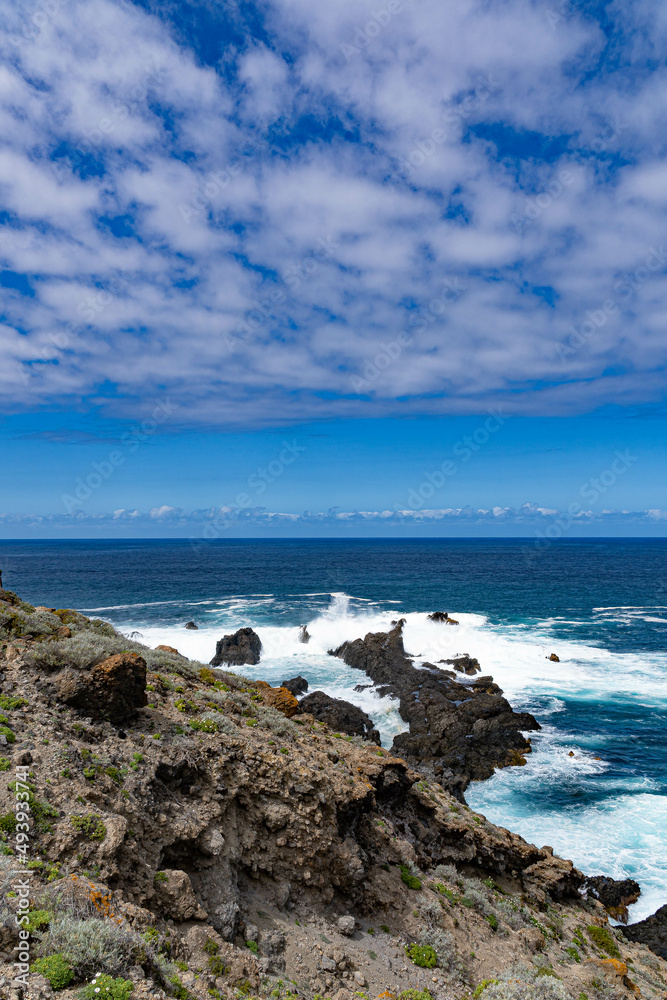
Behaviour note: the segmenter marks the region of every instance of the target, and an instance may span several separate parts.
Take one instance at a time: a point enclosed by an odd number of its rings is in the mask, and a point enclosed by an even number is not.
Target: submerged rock
[[[374,723],[362,709],[344,700],[333,698],[321,691],[315,691],[303,698],[299,704],[299,710],[310,714],[319,721],[323,722],[333,730],[346,733],[350,735],[357,735],[380,745],[380,735],[374,727]]]
[[[190,621],[185,624],[184,628],[191,630],[198,630],[198,626],[193,622],[195,621]]]
[[[343,659],[349,666],[362,670],[378,685],[380,695],[390,694],[399,699],[401,716],[409,725],[410,731],[394,738],[393,751],[417,766],[430,761],[434,773],[450,790],[460,795],[471,779],[480,780],[489,777],[495,768],[525,763],[523,755],[531,751],[530,743],[520,731],[541,729],[534,717],[526,713],[515,713],[490,676],[477,677],[471,685],[454,680],[451,674],[429,664],[417,668],[405,652],[401,629],[397,626],[387,633],[368,633],[365,638],[344,643],[330,653]]]
[[[217,666],[224,664],[233,665],[256,664],[260,661],[261,640],[251,627],[240,628],[236,633],[223,636],[217,643],[215,655],[210,661],[210,665]]]

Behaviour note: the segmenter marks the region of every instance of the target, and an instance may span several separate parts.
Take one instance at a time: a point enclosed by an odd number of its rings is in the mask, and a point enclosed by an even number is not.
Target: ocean
[[[366,678],[326,652],[345,640],[390,627],[390,620],[405,616],[405,648],[419,663],[467,653],[478,658],[484,673],[492,673],[515,709],[532,712],[544,728],[532,736],[534,750],[525,766],[500,770],[489,781],[473,783],[465,795],[471,807],[540,846],[548,844],[587,873],[636,878],[643,892],[631,910],[631,920],[642,919],[667,901],[667,539],[563,540],[549,544],[528,539],[282,540],[219,540],[193,546],[186,540],[52,541],[0,542],[0,564],[4,585],[32,603],[74,608],[107,621],[151,646],[166,642],[188,656],[209,662],[219,637],[247,624],[257,631],[264,645],[260,664],[241,671],[274,684],[301,673],[311,686],[360,705],[372,716],[386,745],[405,727],[392,699],[353,689]],[[457,628],[428,622],[427,613],[445,610],[461,622]],[[300,625],[305,624],[312,638],[306,646],[297,639]],[[183,628],[190,618],[200,627],[196,631]],[[561,658],[558,664],[547,659],[553,651]]]

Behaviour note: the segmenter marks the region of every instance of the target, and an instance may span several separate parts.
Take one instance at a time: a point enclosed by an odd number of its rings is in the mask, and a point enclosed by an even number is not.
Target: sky
[[[88,537],[298,534],[667,534],[665,360],[667,305],[667,8],[659,2],[377,0],[227,2],[160,0],[5,0],[0,53],[0,533],[5,537]]]

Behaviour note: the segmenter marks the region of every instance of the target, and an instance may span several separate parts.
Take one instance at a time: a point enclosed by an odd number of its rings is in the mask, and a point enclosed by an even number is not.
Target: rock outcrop
[[[644,944],[663,959],[667,959],[667,904],[658,909],[655,913],[644,920],[636,923],[621,927],[622,933],[630,941]]]
[[[450,659],[439,660],[438,663],[442,663],[453,666],[455,671],[466,675],[473,676],[481,671],[479,661],[467,654],[462,655],[462,656]]]
[[[299,703],[294,695],[284,685],[278,688],[274,688],[262,681],[255,681],[254,684],[260,695],[263,702],[289,718],[296,714],[299,709]]]
[[[310,635],[307,629],[306,625],[301,625],[299,631],[299,641],[304,644],[309,643],[310,639]]]
[[[641,892],[640,886],[634,879],[617,880],[604,876],[588,876],[585,881],[584,888],[588,896],[601,902],[610,915],[621,922],[627,924],[629,918],[628,907],[639,900]]]
[[[251,627],[240,628],[236,633],[223,636],[216,644],[215,654],[209,663],[213,666],[255,664],[259,663],[261,648],[261,640]]]
[[[67,668],[55,677],[53,683],[58,699],[68,705],[95,719],[103,718],[118,724],[124,723],[135,715],[139,709],[147,704],[146,685],[146,661],[135,652],[123,652],[107,658],[90,669]]]
[[[281,682],[281,687],[285,688],[295,696],[298,696],[305,693],[308,689],[309,685],[307,680],[303,677],[299,675],[299,676]]]
[[[387,633],[368,633],[365,638],[344,643],[330,653],[340,657],[350,666],[364,671],[377,685],[380,694],[390,694],[398,698],[401,717],[409,724],[410,731],[394,738],[393,751],[416,766],[429,765],[437,778],[451,791],[460,796],[470,780],[488,779],[496,767],[525,763],[524,756],[532,747],[521,731],[541,729],[535,718],[526,713],[515,713],[491,677],[477,677],[470,685],[454,680],[455,675],[429,664],[416,668],[405,652],[401,628],[396,626]]]
[[[352,735],[356,735],[380,745],[380,733],[375,729],[373,720],[360,708],[344,700],[334,698],[321,691],[315,691],[303,698],[299,704],[299,711],[311,714],[317,720],[325,723],[330,729]]]

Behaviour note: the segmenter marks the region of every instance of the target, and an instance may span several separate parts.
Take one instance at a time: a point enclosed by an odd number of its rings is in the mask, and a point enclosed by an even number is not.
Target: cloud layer
[[[260,527],[270,529],[309,527],[314,529],[359,524],[410,528],[421,525],[440,525],[445,533],[448,527],[459,525],[507,525],[525,529],[525,533],[557,539],[578,525],[605,525],[613,527],[639,525],[651,526],[660,535],[661,522],[667,523],[667,510],[653,509],[645,511],[594,510],[560,511],[533,503],[526,503],[519,507],[414,509],[371,511],[344,511],[334,508],[327,511],[295,513],[274,512],[262,507],[242,508],[227,506],[189,511],[166,504],[143,512],[137,509],[121,509],[107,513],[86,513],[82,510],[67,514],[0,514],[0,525],[7,528],[52,529],[76,527],[94,529],[111,527],[115,529],[163,526],[167,535],[176,528],[189,528],[191,534],[206,539],[224,538],[226,532],[245,527]]]
[[[178,402],[180,421],[220,427],[332,416],[473,412],[501,403],[516,412],[556,414],[657,401],[665,396],[664,331],[667,314],[667,170],[665,159],[667,70],[657,55],[664,50],[667,14],[657,1],[594,7],[513,0],[495,6],[464,0],[393,0],[362,8],[352,0],[313,5],[305,0],[270,0],[258,6],[84,0],[7,1],[0,74],[0,276],[5,302],[0,327],[0,390],[4,407],[79,406],[82,398],[112,415],[133,418],[163,392]]]

